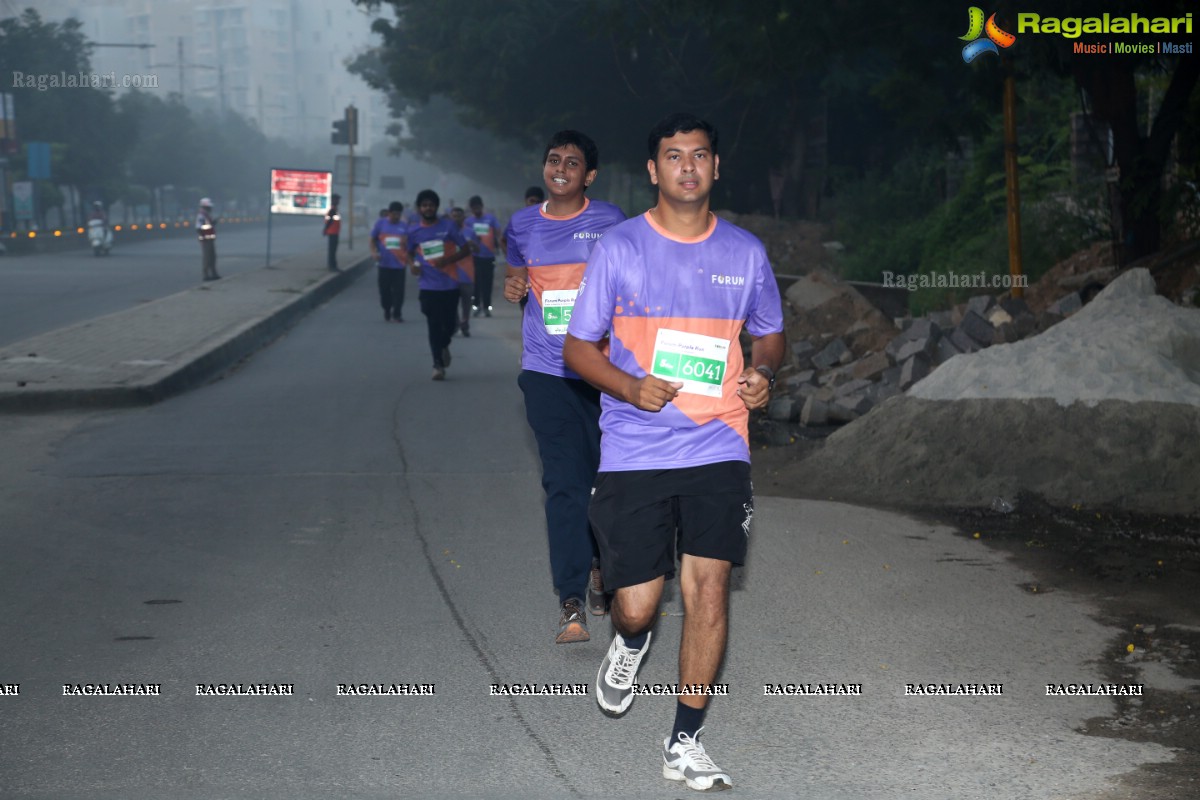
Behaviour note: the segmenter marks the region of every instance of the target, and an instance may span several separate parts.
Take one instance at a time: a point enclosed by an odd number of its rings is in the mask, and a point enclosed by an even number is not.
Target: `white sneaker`
[[[611,716],[620,716],[627,711],[634,698],[632,687],[636,680],[637,671],[641,661],[649,647],[651,636],[649,631],[643,646],[637,651],[626,646],[623,637],[614,631],[614,637],[607,653],[599,669],[595,688],[596,698],[602,711]]]
[[[699,791],[716,791],[732,788],[732,781],[729,775],[718,767],[706,753],[703,745],[694,738],[681,732],[673,744],[670,739],[664,740],[663,758],[664,762],[662,773],[664,778],[675,781],[685,781],[689,788]],[[696,732],[697,739],[703,728]]]

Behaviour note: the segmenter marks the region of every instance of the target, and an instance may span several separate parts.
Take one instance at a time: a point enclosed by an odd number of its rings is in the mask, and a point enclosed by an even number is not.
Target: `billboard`
[[[271,214],[324,215],[329,206],[332,192],[332,174],[327,171],[284,169],[272,168],[271,173]]]

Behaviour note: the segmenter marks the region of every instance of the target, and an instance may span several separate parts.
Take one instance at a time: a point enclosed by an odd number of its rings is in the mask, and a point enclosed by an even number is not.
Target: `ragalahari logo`
[[[990,52],[999,55],[999,48],[1008,48],[1015,42],[1016,37],[1000,28],[995,21],[995,13],[988,17],[985,24],[982,8],[971,6],[969,10],[969,25],[967,33],[959,38],[969,43],[963,48],[962,55],[964,62],[969,63],[982,54]],[[979,38],[985,33],[987,38]]]

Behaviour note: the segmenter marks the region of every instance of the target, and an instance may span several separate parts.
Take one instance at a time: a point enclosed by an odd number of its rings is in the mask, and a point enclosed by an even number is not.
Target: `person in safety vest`
[[[216,234],[216,219],[213,215],[213,205],[211,199],[206,197],[201,199],[195,225],[202,252],[202,259],[203,281],[216,280],[220,278],[216,268],[216,252],[215,248]]]
[[[341,220],[339,209],[340,195],[334,193],[331,197],[331,205],[324,218],[324,224],[323,235],[327,237],[328,247],[327,267],[331,271],[338,271],[337,257],[337,251],[340,234]]]

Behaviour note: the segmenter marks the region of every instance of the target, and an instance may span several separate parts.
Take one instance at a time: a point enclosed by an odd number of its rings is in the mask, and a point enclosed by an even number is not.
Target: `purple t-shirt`
[[[441,270],[430,266],[429,259],[452,256],[461,248],[465,247],[466,241],[461,232],[456,229],[452,221],[447,219],[440,219],[430,225],[421,224],[407,228],[409,252],[421,269],[418,284],[420,290],[457,290],[456,265],[452,263]]]
[[[377,219],[370,233],[370,239],[374,242],[379,254],[378,267],[388,269],[404,269],[403,260],[406,256],[406,238],[408,231],[408,226],[402,221],[393,224],[387,217]]]
[[[609,361],[639,379],[650,372],[666,380],[685,383],[677,397],[659,412],[646,412],[606,394],[602,396],[600,471],[684,468],[732,460],[749,461],[748,411],[736,393],[744,362],[738,335],[742,329],[757,337],[782,331],[782,308],[778,287],[761,241],[748,232],[714,215],[707,232],[699,237],[684,239],[667,232],[647,213],[611,228],[592,252],[568,329],[578,339],[595,342],[610,334]]]
[[[495,216],[485,212],[479,217],[467,216],[464,222],[464,227],[474,234],[474,238],[478,241],[480,247],[476,257],[481,258],[495,258],[495,252],[498,246],[496,235],[500,229],[499,223]]]
[[[614,204],[586,199],[584,206],[578,213],[564,217],[551,216],[543,211],[544,205],[527,207],[515,212],[504,233],[508,244],[508,264],[526,268],[530,286],[529,301],[525,308],[522,327],[523,335],[522,369],[563,377],[578,378],[562,361],[562,348],[576,293],[590,253],[604,232],[625,219],[623,212]]]

